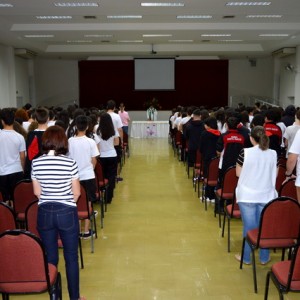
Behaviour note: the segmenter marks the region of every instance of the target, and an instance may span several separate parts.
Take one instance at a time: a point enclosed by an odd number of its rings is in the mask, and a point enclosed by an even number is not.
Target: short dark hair
[[[1,110],[0,114],[0,118],[5,124],[6,125],[11,126],[9,125],[13,125],[15,118],[15,114],[13,109],[9,108],[5,108]]]
[[[217,122],[216,118],[212,117],[209,117],[204,120],[204,124],[213,129],[218,129]]]
[[[193,111],[193,115],[198,116],[202,115],[201,114],[201,113],[200,109],[196,109]]]
[[[87,129],[88,125],[88,120],[86,116],[82,115],[78,116],[77,116],[75,120],[75,124],[79,132],[80,131],[85,131]]]
[[[115,101],[113,100],[109,100],[107,103],[107,108],[108,110],[112,110],[115,109],[116,105]]]
[[[235,117],[229,117],[226,122],[228,126],[228,129],[237,129],[237,126],[239,123],[238,119]]]
[[[68,153],[68,140],[66,135],[65,132],[62,127],[54,125],[47,128],[47,130],[43,133],[42,138],[42,149],[43,153],[47,153],[50,150],[55,150],[55,155],[66,154]]]
[[[35,110],[35,118],[39,125],[40,124],[46,124],[48,121],[49,117],[49,113],[48,109],[44,108],[45,107],[40,107]]]

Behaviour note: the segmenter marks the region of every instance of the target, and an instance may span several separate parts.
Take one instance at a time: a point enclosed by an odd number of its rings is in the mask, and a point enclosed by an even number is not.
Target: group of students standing
[[[107,202],[111,203],[116,182],[118,165],[121,151],[123,134],[123,124],[119,114],[114,112],[116,103],[111,99],[107,104],[107,109],[98,115],[98,124],[91,122],[91,115],[80,109],[74,110],[73,119],[66,127],[60,118],[49,126],[49,110],[43,107],[35,109],[34,118],[37,124],[35,129],[28,132],[26,138],[14,130],[16,109],[5,108],[0,111],[0,116],[2,127],[0,131],[0,142],[2,150],[0,152],[0,189],[5,201],[13,200],[13,192],[15,184],[24,178],[32,179],[34,193],[38,199],[38,212],[37,227],[46,250],[48,263],[58,266],[58,251],[57,240],[59,235],[63,244],[69,295],[71,300],[86,299],[80,295],[79,286],[78,247],[78,237],[89,238],[92,233],[89,222],[85,222],[83,233],[79,226],[76,203],[80,196],[80,184],[84,187],[90,201],[96,201],[96,186],[94,169],[98,159],[101,163],[104,175],[109,180],[109,187],[107,191]],[[92,126],[96,130],[89,130]]]
[[[173,137],[180,130],[182,134],[182,147],[187,149],[187,164],[192,167],[195,163],[197,151],[200,151],[203,164],[203,176],[206,177],[210,160],[216,156],[220,156],[218,184],[216,188],[206,187],[205,195],[208,201],[215,201],[215,190],[220,188],[225,171],[232,166],[236,166],[236,174],[239,178],[236,190],[236,196],[241,212],[243,223],[243,237],[250,230],[258,227],[261,211],[267,203],[278,196],[275,186],[277,174],[278,158],[288,156],[286,175],[288,179],[293,173],[295,165],[300,153],[300,111],[293,106],[287,107],[284,114],[282,109],[275,107],[268,108],[262,107],[257,103],[255,107],[248,108],[241,106],[236,109],[230,108],[209,111],[203,108],[185,108],[180,107],[173,111],[170,120],[170,133]],[[269,249],[264,249],[260,251],[260,264],[267,264],[270,260]],[[243,261],[246,265],[251,263],[250,248],[246,242]],[[223,207],[225,203],[215,204],[215,210]],[[235,258],[240,261],[242,257],[238,253]],[[296,187],[300,189],[300,182],[296,181]],[[294,158],[292,164],[290,156]],[[222,211],[215,211],[221,214]]]

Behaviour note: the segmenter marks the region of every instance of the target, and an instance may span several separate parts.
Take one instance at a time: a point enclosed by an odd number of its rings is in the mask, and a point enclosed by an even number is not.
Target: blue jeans
[[[260,216],[263,209],[265,205],[264,203],[250,203],[238,202],[239,206],[243,223],[243,237],[245,237],[248,231],[259,227]],[[250,263],[251,261],[251,249],[248,243],[246,242],[245,244],[243,261],[246,263]],[[269,249],[260,249],[259,254],[260,262],[264,263],[268,261],[270,256]]]
[[[41,204],[38,209],[38,216],[37,225],[39,233],[46,250],[48,263],[50,263],[56,266],[58,265],[59,258],[58,253],[58,234],[62,241],[66,268],[69,296],[71,300],[78,300],[80,296],[79,289],[79,275],[78,252],[79,226],[77,207],[73,207],[57,203]]]

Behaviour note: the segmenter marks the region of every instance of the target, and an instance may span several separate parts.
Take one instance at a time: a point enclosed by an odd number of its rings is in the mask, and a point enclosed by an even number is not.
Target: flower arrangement
[[[144,107],[147,109],[152,106],[153,107],[157,110],[162,109],[162,107],[159,103],[158,99],[154,98],[151,99],[144,102]]]

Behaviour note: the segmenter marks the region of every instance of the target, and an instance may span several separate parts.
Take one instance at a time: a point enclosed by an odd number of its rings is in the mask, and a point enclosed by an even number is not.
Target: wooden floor
[[[90,240],[83,240],[85,268],[80,271],[81,283],[81,293],[89,300],[189,300],[197,299],[233,300],[263,299],[266,274],[270,266],[257,265],[258,287],[258,295],[253,292],[252,268],[247,266],[239,270],[239,264],[234,258],[234,254],[240,252],[242,235],[241,221],[232,221],[231,253],[227,253],[227,233],[223,239],[216,219],[213,215],[213,205],[209,204],[207,212],[192,187],[192,180],[188,178],[183,164],[176,159],[167,139],[131,139],[130,158],[126,160],[122,173],[124,181],[118,183],[113,201],[106,214],[104,230],[100,230],[98,217],[99,236],[95,243],[95,253],[90,254]],[[63,278],[63,297],[68,300],[63,258],[61,254],[60,267]],[[10,299],[48,299],[47,294],[33,296],[15,296]],[[278,299],[278,293],[271,282],[269,300]],[[290,293],[285,299],[299,299],[299,294]],[[272,262],[279,261],[279,254],[272,253]]]

